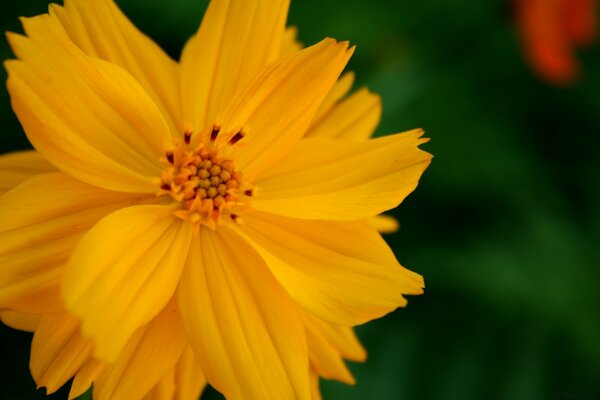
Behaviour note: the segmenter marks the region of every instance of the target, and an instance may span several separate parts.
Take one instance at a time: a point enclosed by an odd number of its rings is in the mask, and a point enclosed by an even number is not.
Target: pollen
[[[187,134],[183,142],[175,143],[174,149],[166,151],[162,161],[165,165],[161,178],[160,188],[157,196],[170,196],[178,205],[174,214],[181,219],[191,221],[197,229],[201,224],[215,229],[219,223],[224,221],[239,222],[239,216],[247,206],[249,197],[247,193],[251,192],[251,185],[244,181],[241,173],[236,169],[233,161],[222,156],[209,145],[200,144],[193,148]]]

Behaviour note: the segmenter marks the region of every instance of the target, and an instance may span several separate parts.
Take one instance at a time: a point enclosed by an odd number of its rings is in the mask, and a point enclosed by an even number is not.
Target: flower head
[[[4,321],[19,328],[35,331],[31,365],[37,383],[52,392],[74,376],[73,397],[94,384],[94,397],[136,399],[167,392],[166,398],[195,398],[207,381],[229,399],[306,399],[318,397],[318,376],[353,382],[342,359],[364,360],[365,355],[350,327],[382,316],[407,303],[402,295],[422,293],[422,277],[401,267],[373,225],[372,218],[400,203],[415,187],[431,156],[416,147],[425,141],[420,130],[368,140],[379,117],[379,98],[363,90],[343,100],[351,75],[338,79],[354,49],[330,38],[300,51],[284,31],[288,1],[212,0],[197,34],[187,43],[179,63],[174,62],[125,18],[111,0],[67,0],[64,7],[52,5],[48,14],[22,20],[26,35],[8,34],[17,59],[5,62],[13,108],[38,154],[13,155],[3,159],[14,184],[23,179],[15,177],[23,157],[39,159],[39,172],[0,197],[1,238],[0,312]]]

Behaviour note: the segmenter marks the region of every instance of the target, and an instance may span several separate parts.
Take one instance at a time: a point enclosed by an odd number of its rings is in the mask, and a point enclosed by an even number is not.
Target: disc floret
[[[174,149],[166,151],[163,161],[166,165],[161,178],[161,185],[158,195],[163,196],[168,195],[181,206],[173,213],[179,218],[190,221],[197,227],[201,224],[216,229],[217,223],[225,220],[238,222],[239,213],[243,211],[247,206],[251,186],[243,180],[241,173],[235,169],[233,160],[225,158],[217,151],[202,143],[193,148],[189,143],[188,139],[181,143],[176,143]]]

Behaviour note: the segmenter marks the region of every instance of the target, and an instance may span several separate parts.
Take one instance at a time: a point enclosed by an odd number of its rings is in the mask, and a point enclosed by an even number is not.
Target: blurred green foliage
[[[423,146],[436,157],[417,190],[394,213],[403,224],[400,232],[387,238],[403,264],[426,276],[427,294],[409,299],[409,307],[358,329],[369,352],[368,363],[351,365],[358,382],[354,388],[326,381],[322,385],[325,399],[548,400],[600,399],[600,301],[597,247],[600,234],[600,44],[579,53],[585,73],[572,88],[549,87],[537,79],[524,63],[507,1],[437,0],[412,1],[298,0],[292,4],[289,23],[299,27],[300,40],[309,45],[326,36],[347,39],[358,46],[349,68],[357,72],[358,86],[366,85],[383,96],[384,114],[378,135],[422,126],[433,141]],[[186,38],[195,31],[207,1],[120,0],[119,4],[137,25],[177,58]],[[36,393],[27,369],[29,335],[1,328],[0,399],[45,398],[41,390]],[[1,150],[7,151],[29,147],[10,108],[8,95],[0,92]],[[0,19],[3,30],[19,31],[17,16],[45,12],[47,0],[3,1]],[[5,42],[0,45],[0,56],[4,59],[11,55]],[[208,390],[203,399],[220,399],[219,395]],[[64,390],[51,398],[65,398]]]

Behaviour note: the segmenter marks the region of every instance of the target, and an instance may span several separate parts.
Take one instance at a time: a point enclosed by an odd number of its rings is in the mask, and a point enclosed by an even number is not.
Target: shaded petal
[[[298,31],[295,26],[287,27],[284,33],[279,54],[281,57],[285,56],[290,55],[299,51],[304,47],[297,39],[297,35]]]
[[[388,215],[382,214],[377,216],[367,218],[367,222],[372,226],[379,232],[384,234],[397,232],[399,228],[399,223],[395,217]]]
[[[16,186],[29,178],[39,174],[56,171],[56,169],[52,164],[47,161],[37,152],[30,150],[20,151],[0,155],[0,195]]]
[[[382,316],[407,303],[402,294],[422,294],[423,281],[421,276],[400,266],[389,247],[377,232],[365,222],[332,222],[299,220],[262,213],[244,215],[244,226],[239,229],[260,253],[277,279],[293,298],[306,309],[323,319],[332,323],[348,326],[354,326]]]
[[[0,266],[0,309],[9,308],[25,312],[38,313],[56,312],[62,309],[58,294],[64,266],[83,234],[102,218],[112,212],[140,201],[139,196],[107,191],[81,182],[61,172],[54,172],[33,177],[0,197]]]
[[[336,82],[323,100],[317,111],[311,124],[311,128],[321,120],[340,100],[346,96],[352,87],[355,79],[355,74],[351,71],[350,71],[343,74]]]
[[[0,314],[0,321],[10,327],[22,331],[33,332],[38,325],[39,324],[40,316],[35,314],[29,314],[12,311],[2,311]]]
[[[381,100],[379,96],[370,92],[365,87],[334,106],[316,122],[312,124],[305,137],[315,137],[358,140],[365,140],[371,137],[380,120],[381,114]]]
[[[82,337],[79,332],[79,323],[76,318],[66,313],[59,313],[42,317],[34,335],[31,351],[30,368],[32,375],[38,387],[46,387],[48,395],[53,393],[71,379],[84,363],[88,360],[92,350],[92,345],[91,341]]]
[[[152,98],[169,124],[172,132],[182,132],[180,102],[178,87],[178,74],[177,63],[173,60],[157,45],[148,37],[137,29],[112,0],[66,0],[64,7],[54,4],[50,5],[50,14],[58,19],[73,42],[87,55],[105,60],[123,67],[145,90]]]
[[[192,349],[188,346],[182,354],[179,360],[172,370],[166,375],[161,380],[143,400],[197,400],[206,385],[206,380],[202,372],[200,364],[197,361]]]
[[[194,353],[191,347],[188,346],[184,351],[174,370],[175,386],[175,400],[197,400],[205,387],[207,382],[202,371],[201,366]]]
[[[28,37],[8,33],[9,41],[19,60],[9,60],[5,64],[9,74],[8,85],[13,107],[30,141],[42,155],[60,169],[81,180],[108,189],[128,192],[155,193],[162,168],[159,161],[167,146],[173,145],[168,127],[156,105],[140,85],[123,69],[113,64],[84,55],[70,40],[57,20],[47,15],[43,15],[22,21]]]
[[[304,329],[297,307],[277,283],[256,252],[223,225],[217,233],[202,228],[191,248],[190,255],[179,290],[179,303],[190,343],[196,354],[209,383],[224,394],[228,400],[309,399],[308,360]]]
[[[289,0],[274,0],[266,2],[255,0],[236,1],[232,0],[212,0],[208,8],[198,32],[188,43],[183,52],[181,62],[181,91],[184,120],[196,129],[201,130],[214,121],[215,116],[224,107],[239,88],[244,86],[253,78],[270,62],[278,56],[285,27],[285,22],[289,6]]]
[[[142,399],[163,377],[169,373],[180,358],[187,344],[186,338],[177,309],[173,301],[162,310],[152,321],[137,331],[114,363],[106,366],[94,383],[94,399],[101,400],[121,399],[134,400]]]
[[[332,39],[326,39],[321,42],[271,64],[243,90],[238,91],[224,111],[217,118],[216,123],[222,129],[217,139],[217,144],[226,145],[235,135],[242,134],[243,138],[231,148],[238,167],[250,176],[261,170],[283,156],[305,133],[318,107],[335,82],[353,52],[345,41],[339,43]]]
[[[171,370],[155,385],[149,393],[144,396],[143,400],[173,400],[175,392],[175,385],[174,370]],[[197,397],[192,400],[196,400],[199,398]]]
[[[108,362],[114,361],[133,333],[142,325],[150,320],[167,304],[175,289],[185,262],[192,233],[191,224],[174,218],[170,206],[142,205],[119,210],[105,217],[82,238],[69,261],[65,273],[62,290],[63,299],[68,310],[81,318],[84,335],[92,338],[95,345],[95,357]]]
[[[320,378],[318,374],[315,370],[311,368],[310,373],[310,377],[311,395],[311,399],[314,400],[322,400],[322,397],[320,391],[319,382]]]
[[[287,156],[285,160],[256,179],[257,196],[253,200],[253,206],[260,211],[298,218],[328,220],[356,220],[372,216],[395,207],[410,193],[416,188],[419,178],[430,162],[432,156],[416,147],[428,140],[420,138],[423,132],[419,130],[365,141],[351,141],[316,138],[305,139]]]
[[[104,363],[95,359],[91,358],[86,361],[75,376],[71,385],[68,399],[72,400],[84,394],[91,386],[94,380],[98,377],[105,367]]]

